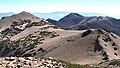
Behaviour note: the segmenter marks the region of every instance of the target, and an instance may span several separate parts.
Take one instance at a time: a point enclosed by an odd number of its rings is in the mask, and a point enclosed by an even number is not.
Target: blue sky
[[[0,0],[0,12],[20,12],[22,11],[35,12],[45,13],[50,12],[62,11],[73,12],[85,12],[94,13],[98,13],[105,14],[111,16],[120,16],[120,0]]]

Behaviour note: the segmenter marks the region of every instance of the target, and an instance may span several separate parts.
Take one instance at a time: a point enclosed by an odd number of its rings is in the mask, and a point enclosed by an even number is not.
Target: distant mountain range
[[[39,13],[31,13],[34,15],[38,17],[40,17],[46,19],[50,18],[56,20],[58,20],[62,18],[72,12],[57,12],[45,13],[41,13],[37,12]],[[86,16],[107,16],[105,14],[95,13],[89,13],[85,12],[87,13],[83,12],[79,12],[79,14]],[[10,16],[17,13],[12,12],[9,12],[7,13],[0,13],[0,18],[4,17],[5,16]]]
[[[94,16],[88,17],[80,15],[77,13],[71,13],[67,15],[56,22],[52,23],[54,24],[65,29],[67,29],[72,30],[70,29],[75,30],[91,29],[102,28],[103,28],[109,31],[111,31],[116,34],[120,36],[120,19],[116,19],[111,17],[103,16]]]
[[[58,20],[62,18],[72,12],[52,12],[50,13],[32,13],[35,15],[39,17],[45,18],[46,19],[50,18],[56,20]],[[87,13],[81,12],[78,13],[85,16],[107,16],[105,14],[95,13],[89,13],[85,12]]]
[[[65,29],[81,29],[96,28],[104,28],[115,33],[120,36],[120,30],[119,32],[120,26],[120,19],[117,19],[110,17],[105,16],[105,14],[93,13],[84,13],[82,12],[78,13],[62,12],[53,12],[51,13],[31,13],[34,15],[38,17],[46,19],[51,23],[55,25],[59,26]],[[12,12],[8,12],[10,13],[0,13],[1,20],[3,16],[3,19],[5,15],[5,17],[8,16],[16,14]]]

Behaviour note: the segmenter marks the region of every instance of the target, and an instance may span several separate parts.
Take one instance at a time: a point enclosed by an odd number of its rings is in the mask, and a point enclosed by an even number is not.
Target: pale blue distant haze
[[[65,12],[63,11],[68,12],[81,12],[96,13],[104,14],[110,16],[116,17],[120,17],[120,0],[0,0],[0,13],[10,12],[14,12],[17,13],[23,11],[38,13],[46,13],[60,11]]]

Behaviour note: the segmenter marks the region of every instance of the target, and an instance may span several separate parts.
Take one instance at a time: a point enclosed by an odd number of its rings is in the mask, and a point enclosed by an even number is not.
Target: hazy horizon
[[[104,15],[113,17],[118,18],[116,17],[120,18],[119,14],[120,16],[119,10],[120,12],[120,3],[119,5],[120,1],[118,0],[91,0],[93,1],[89,0],[59,0],[61,1],[55,0],[0,0],[0,13],[12,12],[17,13],[24,11],[30,12],[33,13],[44,13],[59,12],[72,12],[77,13],[81,12],[90,13],[95,13],[104,14]]]

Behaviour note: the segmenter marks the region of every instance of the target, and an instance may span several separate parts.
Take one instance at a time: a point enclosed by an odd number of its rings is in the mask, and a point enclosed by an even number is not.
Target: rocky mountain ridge
[[[119,59],[120,57],[120,51],[119,53],[120,45],[120,37],[113,33],[105,29],[99,28],[94,29],[78,30],[67,30],[61,29],[61,27],[56,26],[41,18],[30,19],[33,17],[30,13],[24,12],[14,16],[18,16],[19,17],[12,22],[6,22],[9,23],[5,29],[1,31],[0,36],[0,56],[3,57],[11,57],[9,56],[18,57],[44,57],[48,58],[49,57],[57,58],[74,63],[83,64],[93,64],[102,62],[108,60]],[[70,22],[70,20],[75,20],[79,19],[79,20],[83,21],[83,23],[80,24],[85,24],[84,22],[83,19],[89,20],[85,23],[90,23],[90,25],[92,20],[92,23],[97,20],[98,20],[101,21],[109,19],[107,17],[103,18],[99,17],[100,18],[96,19],[96,17],[91,18],[90,20],[84,17],[77,14],[72,13],[70,16],[72,15],[73,17],[68,21]],[[26,17],[24,18],[23,16],[22,19],[18,21],[18,18],[25,15]],[[71,24],[70,23],[70,27],[73,27],[76,21]],[[6,19],[10,20],[12,20],[7,18],[2,20],[5,22]],[[112,24],[110,21],[109,24]],[[4,27],[5,26],[1,27],[3,29]],[[14,17],[9,16],[12,18]],[[64,22],[63,22],[64,24],[66,23]],[[0,23],[0,24],[4,24],[2,23]],[[79,23],[78,21],[76,22]]]
[[[70,30],[78,30],[91,29],[95,29],[102,28],[112,32],[120,36],[120,30],[119,32],[120,26],[120,20],[118,19],[117,19],[110,17],[104,16],[106,17],[102,16],[97,16],[87,17],[80,15],[76,13],[71,13],[66,16],[62,18],[58,21],[57,20],[56,25],[62,28]]]

